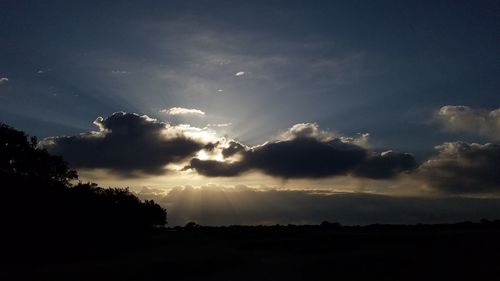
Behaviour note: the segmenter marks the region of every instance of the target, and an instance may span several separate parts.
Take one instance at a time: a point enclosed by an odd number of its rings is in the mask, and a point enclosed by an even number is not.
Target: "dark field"
[[[317,226],[283,227],[239,227],[213,228],[197,227],[190,229],[182,228],[157,231],[147,239],[130,240],[121,248],[110,250],[102,246],[98,252],[84,258],[76,256],[68,258],[43,258],[44,253],[38,253],[38,257],[19,264],[4,264],[3,280],[27,279],[38,280],[343,280],[356,279],[379,280],[500,280],[500,228],[481,225],[449,225],[445,226],[419,226],[321,227]]]

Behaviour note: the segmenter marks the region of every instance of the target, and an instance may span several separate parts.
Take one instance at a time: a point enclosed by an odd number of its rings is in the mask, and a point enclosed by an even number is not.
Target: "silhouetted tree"
[[[33,136],[29,141],[26,134],[4,124],[0,122],[0,174],[2,180],[14,178],[21,178],[40,181],[46,184],[53,185],[67,185],[69,181],[77,178],[77,172],[69,169],[67,163],[63,161],[61,157],[51,155],[44,149],[37,148],[37,139]]]
[[[342,228],[341,224],[339,223],[332,223],[327,221],[323,221],[320,225],[321,228],[327,230],[337,230]]]
[[[52,155],[38,146],[36,137],[29,139],[26,134],[0,122],[0,184],[1,188],[0,217],[4,236],[6,236],[11,250],[19,252],[19,247],[35,247],[68,248],[67,245],[82,245],[79,250],[91,248],[98,245],[109,244],[118,240],[144,233],[152,227],[166,224],[166,211],[153,201],[143,202],[126,188],[102,188],[92,183],[79,183],[73,186],[70,182],[78,178],[76,171],[70,169],[67,164],[61,157]],[[111,241],[102,239],[111,235],[115,238]]]
[[[193,221],[191,221],[187,223],[186,224],[184,227],[185,230],[190,230],[197,229],[201,227],[202,226]]]

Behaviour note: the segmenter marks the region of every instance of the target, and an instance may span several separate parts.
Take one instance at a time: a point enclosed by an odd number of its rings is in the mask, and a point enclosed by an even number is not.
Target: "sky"
[[[0,121],[38,137],[42,147],[65,158],[79,173],[81,181],[94,181],[104,186],[128,186],[142,198],[152,198],[166,206],[172,225],[193,220],[207,224],[314,223],[329,219],[347,223],[406,222],[436,222],[500,217],[500,206],[497,202],[500,187],[500,3],[495,1],[30,1],[0,0]]]

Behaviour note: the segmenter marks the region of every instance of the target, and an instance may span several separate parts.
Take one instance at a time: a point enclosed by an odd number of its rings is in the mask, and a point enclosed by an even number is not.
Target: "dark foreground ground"
[[[464,225],[447,226],[391,226],[351,227],[326,226],[276,227],[183,228],[155,231],[149,240],[143,238],[128,241],[123,247],[94,256],[44,259],[44,253],[38,253],[36,260],[29,259],[22,263],[3,262],[0,280],[290,280],[500,280],[500,228],[481,225]],[[102,237],[111,241],[112,237]]]

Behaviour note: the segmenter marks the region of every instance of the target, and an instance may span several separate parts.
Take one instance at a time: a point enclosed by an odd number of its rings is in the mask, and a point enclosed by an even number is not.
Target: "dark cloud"
[[[229,163],[210,160],[203,161],[199,159],[193,159],[188,167],[194,169],[200,174],[212,177],[219,176],[224,177],[235,176],[251,170],[257,170],[271,176],[286,178],[320,178],[341,175],[352,174],[356,176],[379,179],[380,178],[391,178],[401,172],[413,169],[416,165],[412,155],[389,152],[373,156],[364,148],[355,144],[343,141],[336,138],[325,140],[311,137],[309,132],[305,138],[303,133],[290,139],[267,143],[263,145],[248,149],[237,143],[233,143],[227,148],[226,155],[241,154],[241,160]]]
[[[430,223],[449,223],[466,220],[477,221],[482,218],[493,219],[500,217],[500,199],[446,198],[397,197],[359,193],[322,193],[312,190],[257,190],[242,186],[231,188],[225,188],[218,186],[205,186],[200,188],[185,187],[175,188],[165,195],[147,196],[142,198],[153,199],[169,210],[169,225],[183,225],[190,221],[195,221],[203,225],[260,224],[317,224],[325,220],[347,224],[395,223],[401,224]],[[193,207],[193,199],[198,203]]]
[[[118,112],[105,119],[100,117],[94,122],[99,128],[99,132],[89,132],[76,136],[47,138],[41,144],[52,153],[63,156],[74,168],[104,168],[129,176],[135,175],[139,173],[154,174],[164,173],[164,165],[191,157],[198,151],[204,147],[203,143],[186,137],[181,130],[143,115]]]
[[[247,147],[240,143],[236,141],[232,140],[233,141],[230,141],[228,146],[222,149],[222,154],[224,158],[227,158],[232,156],[236,154],[247,150]]]
[[[256,168],[269,175],[287,178],[312,178],[325,177],[345,174],[352,169],[366,158],[366,151],[360,147],[349,143],[344,143],[339,140],[333,140],[328,142],[324,142],[311,138],[297,138],[292,140],[270,143],[257,148],[243,158],[248,162],[250,167]]]
[[[438,146],[439,154],[422,164],[419,168],[417,175],[427,183],[431,188],[448,193],[498,193],[500,190],[500,145],[490,143],[482,144],[459,142],[449,142]]]
[[[392,178],[405,171],[410,171],[416,168],[417,164],[413,155],[406,153],[398,153],[391,151],[387,151],[379,154],[375,154],[367,159],[353,171],[353,175],[357,177],[362,177],[376,179],[383,179]]]
[[[213,152],[220,144],[220,142],[218,141],[214,143],[208,143],[208,144],[204,146],[204,149],[209,152]]]
[[[349,174],[359,177],[382,179],[395,177],[402,172],[415,168],[415,161],[412,155],[389,152],[379,154],[371,152],[359,145],[356,139],[343,137],[336,138],[328,132],[320,131],[317,125],[312,123],[297,124],[282,135],[281,139],[250,148],[236,141],[204,143],[187,137],[185,132],[192,127],[185,125],[177,127],[141,115],[118,112],[105,119],[99,117],[94,123],[100,130],[75,136],[46,138],[41,144],[52,153],[62,155],[74,168],[103,168],[127,176],[137,176],[143,174],[163,174],[166,164],[180,162],[192,158],[189,165],[183,169],[193,169],[199,174],[210,177],[234,177],[249,171],[255,170],[274,177],[285,178],[321,178]],[[221,153],[226,161],[204,160],[192,157],[202,149],[213,154],[216,150]]]

